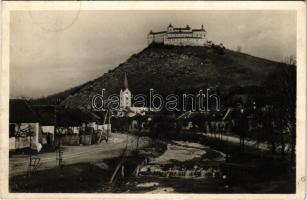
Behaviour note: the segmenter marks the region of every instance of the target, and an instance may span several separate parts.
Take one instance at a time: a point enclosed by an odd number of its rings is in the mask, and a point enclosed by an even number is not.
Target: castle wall
[[[151,44],[152,42],[159,43],[163,44],[164,42],[164,37],[165,33],[161,33],[159,34],[149,34],[148,37],[148,43]]]
[[[188,28],[173,28],[172,26],[168,26],[167,31],[152,33],[154,32],[150,32],[148,35],[148,44],[155,43],[168,45],[181,46],[208,46],[208,43],[206,37],[206,32],[203,28],[202,26],[202,29],[191,29],[187,27]]]
[[[188,33],[190,32],[184,33],[178,33],[180,32],[176,33],[177,32],[173,33],[168,33],[167,36],[168,38],[177,37],[193,37],[193,33],[192,32]]]
[[[197,31],[193,32],[193,37],[201,37],[205,38],[206,36],[206,32],[202,31]]]
[[[206,46],[207,42],[208,41],[204,38],[170,38],[172,39],[166,38],[164,42],[165,45],[183,46]]]

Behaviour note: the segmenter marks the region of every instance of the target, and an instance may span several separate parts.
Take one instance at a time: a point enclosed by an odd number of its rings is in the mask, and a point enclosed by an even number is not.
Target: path
[[[212,138],[221,139],[223,141],[227,141],[232,143],[239,144],[240,142],[240,138],[235,136],[225,135],[218,134],[208,133],[203,133],[199,132],[198,134],[199,134]],[[261,150],[269,150],[269,147],[267,143],[258,143],[258,147],[256,141],[252,140],[245,139],[245,143],[244,141],[245,146],[247,146],[260,149]]]
[[[128,149],[131,150],[135,149],[136,145],[136,137],[131,135],[123,134],[112,134],[110,139],[108,143],[103,142],[99,144],[90,145],[86,146],[63,146],[63,164],[65,165],[79,163],[96,163],[100,162],[105,159],[112,158],[120,156],[123,150],[126,146],[126,142],[128,137]],[[9,163],[10,170],[9,175],[10,177],[27,173],[29,161],[29,155],[14,155],[9,159]],[[38,170],[44,170],[52,168],[57,167],[57,151],[55,152],[51,152],[34,155],[39,158],[41,164]],[[148,138],[141,138],[139,144],[139,148],[148,144],[149,140]]]

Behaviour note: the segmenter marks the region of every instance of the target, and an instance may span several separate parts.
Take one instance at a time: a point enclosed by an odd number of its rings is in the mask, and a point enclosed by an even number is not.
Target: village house
[[[97,122],[101,121],[101,118],[95,114],[90,112],[78,109],[74,109],[58,108],[56,111],[56,134],[60,140],[63,145],[74,145],[87,144],[91,144],[95,143],[95,134],[98,129]]]
[[[9,103],[10,108],[9,111],[9,149],[14,150],[28,148],[37,149],[35,150],[40,151],[42,146],[41,144],[40,119],[38,115],[32,110],[25,100],[21,99],[12,99]]]
[[[69,145],[92,144],[97,142],[98,135],[104,130],[103,119],[96,114],[95,113],[78,109],[70,109],[57,106],[43,105],[29,105],[25,100],[19,99],[10,100],[10,119],[9,132],[10,150],[30,148],[40,151],[45,146],[58,146],[59,142],[63,145]]]
[[[40,125],[41,137],[42,145],[52,145],[54,144],[55,134],[55,119],[56,121],[55,114],[55,107],[53,106],[32,106],[34,105],[30,106],[33,111],[37,114],[40,119]]]
[[[227,110],[221,110],[221,111],[199,112],[195,112],[189,111],[179,116],[176,120],[176,125],[178,128],[179,126],[182,131],[197,131],[195,130],[201,131],[207,133],[227,133],[231,131],[231,127],[233,126],[230,117],[234,115],[233,114],[232,112],[228,113]]]
[[[113,113],[109,111],[94,111],[92,112],[100,118],[100,120],[96,122],[97,128],[96,134],[97,138],[97,143],[99,143],[104,140],[105,140],[107,143],[112,129],[111,122],[111,118],[113,115]]]

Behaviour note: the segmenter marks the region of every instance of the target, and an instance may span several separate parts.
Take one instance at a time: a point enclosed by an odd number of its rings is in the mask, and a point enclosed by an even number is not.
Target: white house
[[[28,105],[25,100],[19,99],[10,100],[9,119],[9,149],[11,150],[27,148],[31,148],[40,151],[41,147],[42,147],[41,142],[40,119],[32,109]]]

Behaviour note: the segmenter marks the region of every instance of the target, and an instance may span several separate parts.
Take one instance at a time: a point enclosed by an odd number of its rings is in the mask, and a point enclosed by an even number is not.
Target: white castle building
[[[203,24],[200,29],[191,29],[188,24],[185,28],[176,28],[171,25],[173,24],[170,24],[165,31],[157,32],[153,32],[152,29],[148,35],[148,44],[155,43],[167,45],[184,46],[210,46],[211,42],[207,40],[206,36],[207,34],[206,30],[205,30]]]

